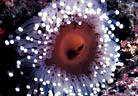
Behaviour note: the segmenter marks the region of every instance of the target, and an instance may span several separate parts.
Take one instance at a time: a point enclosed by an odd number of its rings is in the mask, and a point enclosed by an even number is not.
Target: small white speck
[[[21,70],[20,74],[23,75],[24,74]]]
[[[40,30],[38,30],[38,34],[41,34],[43,32]]]
[[[101,0],[101,3],[104,3],[105,1],[106,0]]]
[[[27,53],[29,51],[26,49],[24,49],[24,53]]]
[[[43,82],[43,79],[41,78],[38,80],[41,82]]]
[[[92,3],[90,1],[88,4],[88,7],[92,7]]]
[[[32,87],[30,85],[26,85],[26,88],[29,89]]]
[[[117,21],[116,24],[116,26],[119,26],[120,24],[121,23]]]
[[[31,94],[27,94],[26,96],[31,96]]]
[[[123,27],[123,24],[120,24],[119,28],[120,26],[120,29],[123,29],[124,25]]]
[[[22,29],[24,28],[20,27],[17,29],[21,32],[24,30]]]
[[[35,68],[37,66],[34,64],[32,64],[32,67]]]
[[[46,71],[50,74],[50,70]]]
[[[44,91],[44,89],[42,88],[40,88],[40,91]]]
[[[10,40],[10,43],[13,44],[14,44],[14,40]]]
[[[19,92],[20,90],[19,86],[18,88],[17,86],[15,89],[16,92]]]
[[[41,17],[43,15],[42,12],[39,12],[38,15],[39,16]]]
[[[34,59],[34,63],[37,63],[37,59]]]
[[[7,40],[5,40],[5,45],[9,46],[7,45],[9,45],[9,41]]]
[[[34,80],[35,81],[37,82],[38,80],[39,79],[35,77]]]
[[[60,6],[64,6],[64,2],[60,2]]]
[[[21,39],[20,36],[16,36],[16,39],[19,40]]]
[[[43,85],[46,85],[46,82],[43,82]]]
[[[56,3],[53,3],[52,6],[54,8],[58,7],[57,6]]]
[[[114,81],[111,77],[108,81],[109,84],[113,83],[113,81]]]
[[[53,83],[53,86],[56,86],[56,83]]]
[[[47,80],[46,83],[49,84],[50,84],[50,81]]]
[[[93,88],[93,84],[90,84],[90,88]]]
[[[66,76],[65,81],[68,81],[68,78]]]
[[[10,72],[8,73],[9,77],[13,77],[14,76],[13,72]]]
[[[117,15],[119,15],[119,10],[116,10],[115,13]]]

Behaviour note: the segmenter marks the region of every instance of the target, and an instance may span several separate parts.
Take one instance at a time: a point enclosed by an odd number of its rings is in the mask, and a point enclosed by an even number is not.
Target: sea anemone
[[[120,41],[115,36],[113,32],[118,26],[121,30],[123,28],[123,24],[109,17],[109,15],[114,14],[119,15],[119,10],[111,11],[107,11],[106,1],[104,0],[96,1],[98,0],[54,0],[50,3],[35,16],[20,26],[16,32],[16,35],[9,36],[11,40],[5,40],[6,45],[14,46],[16,51],[20,56],[17,61],[16,64],[17,69],[19,70],[21,75],[28,72],[28,70],[32,70],[27,77],[29,81],[26,87],[28,90],[27,96],[35,95],[39,94],[43,95],[56,96],[76,96],[76,95],[80,96],[87,95],[96,96],[103,88],[108,88],[110,84],[114,82],[114,71],[116,70],[116,66],[123,66],[123,63],[119,60],[120,54],[117,50],[120,50],[120,46],[115,43]],[[14,76],[14,68],[8,72],[9,76],[12,77]],[[19,83],[15,89],[17,92],[21,92]]]

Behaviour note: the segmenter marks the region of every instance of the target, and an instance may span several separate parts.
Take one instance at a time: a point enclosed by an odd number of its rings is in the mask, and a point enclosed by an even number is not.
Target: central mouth
[[[71,32],[67,34],[66,34],[62,40],[60,44],[61,44],[61,48],[62,48],[64,52],[63,56],[64,56],[66,60],[70,61],[70,62],[78,58],[82,55],[83,55],[84,50],[85,52],[85,46],[84,48],[85,41],[83,37],[79,34],[75,33],[77,32],[71,33]]]
[[[78,46],[79,47],[75,50],[76,49],[72,50],[74,49],[68,51],[67,54],[68,59],[74,59],[81,54],[83,49],[84,49],[84,45],[82,45]]]
[[[56,40],[56,43],[53,45],[54,49],[52,53],[52,58],[47,60],[46,59],[46,64],[49,65],[55,64],[57,68],[61,68],[59,69],[66,71],[68,73],[74,73],[72,74],[88,72],[89,66],[95,59],[96,49],[97,45],[96,38],[96,33],[94,29],[91,24],[91,27],[88,23],[82,22],[81,26],[80,24],[79,26],[78,23],[74,22],[70,23],[72,24],[68,24],[64,26],[60,26],[59,34],[57,36],[55,40]]]

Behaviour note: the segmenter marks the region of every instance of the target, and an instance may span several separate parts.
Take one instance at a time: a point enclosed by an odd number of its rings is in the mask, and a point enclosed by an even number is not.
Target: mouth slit
[[[84,45],[80,45],[82,46],[79,46],[77,51],[81,51],[83,49]]]
[[[75,59],[79,54],[83,54],[80,52],[83,50],[84,46],[85,45],[82,45],[78,47],[77,50],[69,50],[67,53],[67,54],[68,59],[72,60],[70,59]]]

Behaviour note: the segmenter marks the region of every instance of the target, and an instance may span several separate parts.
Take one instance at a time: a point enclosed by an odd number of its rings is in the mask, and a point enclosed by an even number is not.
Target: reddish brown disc
[[[52,46],[54,46],[54,49],[52,53],[52,58],[48,60],[46,60],[46,64],[50,65],[55,64],[56,64],[56,67],[61,68],[63,70],[64,70],[69,73],[75,74],[88,72],[89,65],[90,65],[95,58],[96,50],[97,45],[96,40],[95,28],[84,22],[83,21],[81,25],[79,25],[73,21],[72,23],[64,26],[61,26],[59,32],[60,33],[56,38],[56,43]]]

